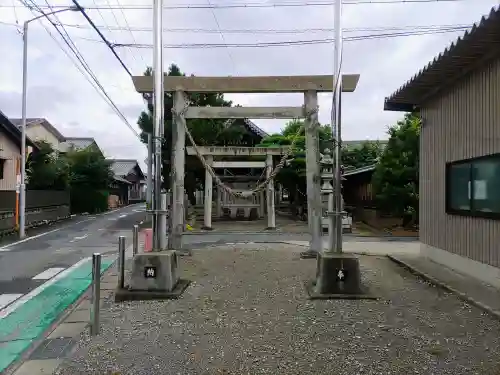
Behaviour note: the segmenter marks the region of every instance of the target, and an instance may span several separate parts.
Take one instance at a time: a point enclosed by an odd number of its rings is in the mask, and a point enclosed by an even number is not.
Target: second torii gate
[[[275,147],[271,148],[253,147],[242,147],[236,146],[224,147],[216,146],[212,147],[208,146],[198,147],[198,151],[205,159],[207,163],[214,169],[221,168],[266,168],[266,177],[269,178],[273,169],[273,156],[282,156],[289,147]],[[207,171],[205,171],[204,218],[204,224],[203,228],[208,230],[212,229],[212,206],[213,182],[212,175]],[[268,185],[266,191],[267,219],[268,229],[275,229],[276,225],[275,218],[275,196],[274,181],[271,180]],[[214,156],[232,156],[239,157],[266,156],[266,161],[214,161]],[[187,147],[187,155],[196,155],[195,147]],[[249,205],[240,204],[241,208],[245,208]],[[238,203],[233,205],[237,207]],[[218,199],[222,199],[219,195]]]

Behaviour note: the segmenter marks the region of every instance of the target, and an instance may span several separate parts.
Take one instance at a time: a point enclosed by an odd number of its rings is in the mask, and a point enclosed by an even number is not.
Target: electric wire
[[[91,26],[98,34],[101,39],[108,47],[114,55],[126,72],[132,77],[132,73],[131,72],[117,53],[111,44],[98,28],[96,26],[92,19],[89,17],[85,10],[81,6],[78,2],[77,0],[72,0],[73,4],[78,8],[80,12]]]
[[[174,33],[217,34],[221,33],[228,34],[248,34],[252,35],[269,34],[281,34],[285,35],[290,34],[321,33],[329,33],[335,30],[332,28],[305,28],[283,29],[217,29],[195,28],[163,28],[163,32],[170,33]],[[366,32],[389,31],[397,32],[404,31],[421,31],[447,29],[454,29],[459,30],[471,28],[471,24],[444,24],[442,25],[418,25],[396,26],[385,26],[363,27],[344,28],[342,33],[350,33],[366,31]],[[114,31],[127,31],[131,30],[137,32],[152,32],[153,28],[145,27],[131,26],[130,28],[108,25],[110,26],[95,25],[100,29],[108,29]],[[62,23],[65,27],[80,29],[88,29],[93,27],[86,24],[72,24]],[[18,25],[0,20],[0,24],[11,26],[16,26]]]
[[[214,4],[210,5],[206,4],[174,5],[166,5],[162,8],[171,10],[180,9],[221,9],[244,8],[271,8],[294,7],[328,6],[334,5],[334,2],[328,1],[293,2],[288,1],[287,2],[269,3],[264,3],[222,4]],[[469,1],[473,0],[350,0],[346,0],[343,5],[384,4],[414,4],[447,3]],[[137,4],[129,4],[122,6],[105,5],[91,6],[86,7],[86,9],[104,9],[109,10],[113,9],[134,10],[151,10],[153,6],[149,6]],[[0,8],[9,8],[13,6],[6,4],[4,5],[0,5]],[[53,6],[56,8],[62,8],[65,6]]]
[[[225,39],[224,34],[221,30],[221,28],[219,22],[215,13],[215,9],[211,8],[211,12],[212,14],[218,30],[219,30],[219,34],[223,43],[227,44]],[[225,49],[227,50],[226,51],[233,67],[233,72],[236,73],[236,65],[232,55],[229,47]],[[208,5],[212,5],[210,1],[211,0],[207,0]]]
[[[139,138],[141,137],[134,128],[130,124],[126,118],[110,97],[89,66],[81,54],[73,43],[68,42],[64,35],[50,18],[46,16],[45,18],[51,23],[58,32],[64,42],[69,48],[80,64],[81,67],[70,57],[72,62],[103,98],[107,103],[121,119],[130,130]],[[38,19],[39,23],[44,27],[47,32],[68,57],[71,56],[61,45],[44,24],[43,25],[42,19]],[[36,10],[44,14],[43,10],[37,8],[37,4],[30,0],[33,5],[31,5],[25,1],[19,0],[31,11]],[[88,74],[84,74],[81,68],[82,66],[83,70]],[[92,81],[88,78],[92,78]]]
[[[334,38],[326,38],[322,39],[301,40],[289,41],[282,41],[262,42],[238,44],[196,43],[170,44],[164,44],[164,48],[173,49],[204,49],[225,48],[229,47],[234,48],[263,48],[274,47],[297,46],[311,45],[328,44],[334,42]],[[387,33],[360,35],[347,37],[343,38],[345,42],[350,42],[377,39],[386,39],[398,37],[404,37],[430,35],[434,35],[462,31],[467,28],[451,28],[449,29],[409,32]],[[145,48],[147,49],[152,48],[152,44],[127,44],[115,43],[114,47],[124,47]],[[85,39],[92,42],[96,42],[97,40]]]
[[[116,0],[117,4],[120,8],[121,13],[123,17],[127,30],[129,31],[134,43],[137,43],[137,41],[133,32],[130,27],[127,17],[123,9],[123,7],[119,0]],[[143,53],[139,53],[139,56],[145,67],[147,64],[142,54]],[[137,61],[134,54],[132,49],[129,51],[131,51],[133,55],[135,60]],[[118,25],[119,25],[118,21],[117,24]]]

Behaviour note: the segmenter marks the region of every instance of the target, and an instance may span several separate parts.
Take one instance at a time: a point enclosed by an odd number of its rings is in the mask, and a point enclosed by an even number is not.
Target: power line
[[[357,35],[344,38],[344,41],[349,42],[366,40],[391,38],[408,36],[431,35],[463,31],[470,29],[470,26],[464,25],[445,25],[441,26],[436,25],[432,26],[415,26],[411,29],[402,27],[400,28],[393,27],[385,28],[372,28],[376,31],[403,30],[393,32],[362,35]],[[213,43],[169,44],[164,45],[164,48],[177,49],[193,49],[230,48],[254,48],[279,47],[301,45],[313,45],[333,43],[334,38],[325,38],[323,39],[317,39],[288,41],[262,42],[242,44]],[[144,49],[152,48],[152,44],[122,43],[113,43],[112,47],[117,48],[122,47]],[[94,39],[82,37],[78,37],[78,39],[96,43],[100,43],[101,41]],[[354,29],[350,31],[358,31],[362,29]],[[7,24],[10,26],[17,26],[14,24]],[[323,31],[330,31],[327,29],[320,29]],[[296,32],[301,32],[301,30],[296,30]],[[285,32],[290,32],[290,29]],[[368,27],[366,30],[370,30]]]
[[[74,44],[72,46],[65,37],[62,32],[58,29],[56,24],[49,18],[45,17],[56,29],[62,38],[64,42],[69,48],[76,58],[80,63],[81,67],[77,64],[71,56],[61,45],[44,24],[41,19],[38,20],[40,23],[51,37],[71,61],[84,76],[96,91],[97,90],[100,95],[122,120],[131,131],[139,138],[140,137],[136,130],[132,127],[126,118],[113,101],[108,94],[80,53]],[[19,0],[33,13],[34,9],[44,14],[41,9],[37,9],[38,5],[31,0],[33,6],[29,4],[24,0]],[[82,68],[87,74],[83,73]],[[88,78],[92,78],[92,81]]]
[[[211,12],[218,30],[219,30],[219,34],[223,43],[227,45],[224,35],[224,34],[221,30],[221,28],[215,12],[215,9],[211,8]],[[236,65],[230,50],[230,48],[226,48],[226,51],[230,60],[232,64],[234,73],[236,73]],[[208,4],[212,5],[210,1],[211,0],[207,0]]]
[[[234,4],[209,4],[173,5],[163,6],[163,9],[221,9],[244,8],[271,8],[294,7],[330,6],[334,5],[334,3],[330,1],[288,2],[272,3],[256,3]],[[469,1],[467,0],[345,0],[343,4],[346,5],[379,4],[414,4],[423,3],[427,4],[432,3],[450,3],[464,1]],[[118,6],[109,5],[89,6],[85,7],[85,9],[92,10],[96,9],[107,10],[119,9],[126,10],[151,10],[153,6],[138,5],[128,4],[130,5]],[[12,5],[5,4],[7,5],[0,5],[0,8],[11,8]],[[64,6],[52,6],[55,8],[64,8]]]
[[[282,29],[225,29],[219,28],[215,29],[203,28],[163,28],[163,32],[170,33],[184,33],[207,34],[217,34],[221,33],[228,34],[248,34],[252,35],[257,34],[293,34],[316,33],[326,33],[333,32],[334,28],[304,28]],[[396,26],[384,26],[364,27],[344,28],[342,33],[367,32],[392,31],[403,31],[408,30],[412,31],[425,30],[436,30],[452,28],[461,28],[466,29],[471,27],[471,24],[443,24],[441,25],[418,25]],[[131,30],[137,32],[151,32],[154,30],[150,27],[131,26],[127,28],[120,26],[109,26],[95,25],[100,29],[108,29],[111,31],[127,31]],[[88,29],[93,28],[89,25],[77,24],[67,24],[62,24],[67,27],[79,29]],[[17,27],[17,24],[0,21],[0,24]]]
[[[301,40],[291,41],[259,42],[256,43],[236,44],[203,43],[179,44],[165,44],[163,48],[174,49],[201,49],[224,48],[230,47],[233,48],[255,48],[278,47],[304,45],[309,45],[328,44],[334,42],[334,38],[326,38],[322,39]],[[453,28],[438,30],[415,31],[413,32],[384,33],[353,36],[344,38],[344,42],[349,42],[376,39],[383,39],[407,36],[412,36],[433,35],[461,31],[468,29],[461,27],[459,28]],[[114,46],[117,47],[147,48],[152,48],[152,44],[125,44],[115,43]],[[97,42],[96,40],[84,38],[88,41]]]
[[[116,0],[117,4],[120,8],[121,13],[125,22],[126,27],[127,27],[134,42],[135,43],[137,43],[137,41],[133,32],[130,28],[126,15],[123,9],[122,5],[119,0]],[[139,57],[140,57],[142,61],[145,66],[147,65],[142,54],[143,53],[139,53]],[[130,49],[132,55],[137,62],[137,59],[136,59],[132,49]],[[117,25],[119,25],[118,21],[117,20]],[[109,0],[108,0],[108,4],[109,2]]]
[[[119,62],[121,65],[129,75],[130,76],[132,76],[132,74],[123,61],[114,49],[112,45],[111,44],[102,33],[96,26],[92,20],[87,14],[85,10],[81,7],[77,0],[72,0],[73,4],[79,9],[80,13],[84,16],[87,21],[98,34],[103,42],[105,43]]]

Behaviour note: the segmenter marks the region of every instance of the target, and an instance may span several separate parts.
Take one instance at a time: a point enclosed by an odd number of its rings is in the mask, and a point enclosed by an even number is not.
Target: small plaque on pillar
[[[339,269],[337,270],[336,271],[336,278],[337,282],[345,282],[347,279],[348,275],[348,271],[345,269]]]
[[[156,267],[148,266],[144,268],[144,277],[147,278],[156,278],[157,273],[156,271]]]

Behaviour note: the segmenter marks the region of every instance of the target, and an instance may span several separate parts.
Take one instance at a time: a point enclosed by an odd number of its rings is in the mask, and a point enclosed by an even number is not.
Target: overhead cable
[[[89,66],[86,62],[82,55],[74,44],[69,42],[57,26],[49,17],[45,17],[54,27],[70,50],[79,62],[81,67],[70,57],[71,55],[66,51],[43,23],[41,18],[39,22],[45,29],[50,36],[70,59],[71,61],[91,84],[93,88],[97,90],[100,95],[104,98],[106,102],[121,119],[130,130],[139,138],[141,137],[134,128],[130,124],[123,113],[119,109],[110,97]],[[32,4],[28,4],[26,0],[21,0],[26,7],[31,11],[36,10],[44,15],[44,13],[33,0],[29,0]],[[83,73],[82,68],[87,74]]]
[[[334,5],[333,1],[310,1],[306,2],[302,1],[292,2],[288,0],[287,2],[270,3],[256,2],[258,3],[210,4],[206,4],[166,5],[162,8],[171,10],[178,9],[221,9],[244,8],[271,8],[294,7],[328,6]],[[390,4],[414,4],[423,3],[427,4],[432,3],[449,3],[467,1],[473,1],[471,0],[350,0],[346,0],[343,5]],[[132,10],[152,10],[152,6],[137,4],[129,4],[127,5],[119,6],[109,5],[89,6],[85,8],[90,10],[94,9],[109,10],[115,9]],[[4,5],[0,5],[0,8],[9,8],[13,5],[6,4]],[[56,8],[62,8],[65,6],[53,6]],[[477,2],[479,0],[473,0]]]

